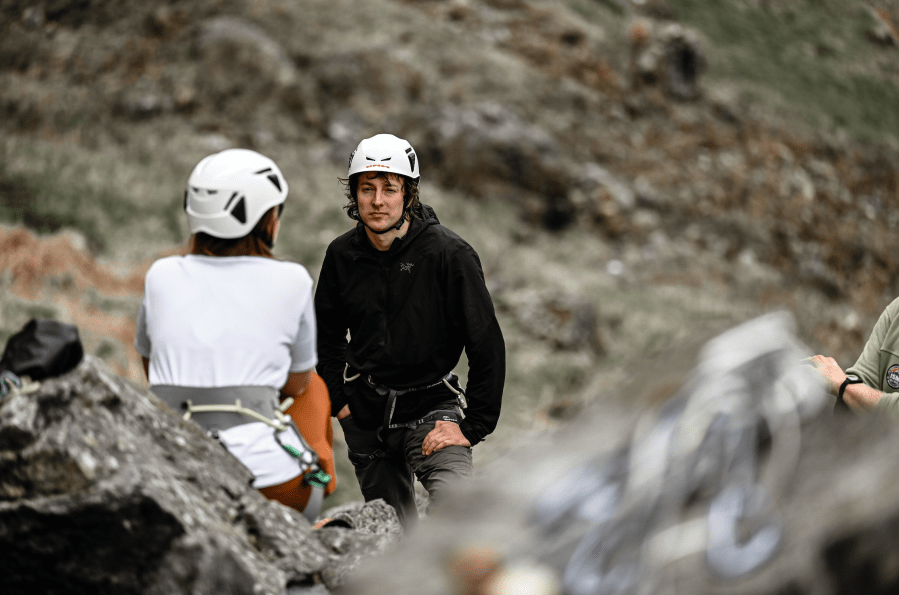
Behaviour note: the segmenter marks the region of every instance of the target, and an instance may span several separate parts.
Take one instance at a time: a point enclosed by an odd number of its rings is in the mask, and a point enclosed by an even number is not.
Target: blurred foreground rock
[[[74,372],[46,381],[35,394],[14,394],[0,403],[0,568],[4,593],[60,593],[64,592],[189,594],[254,593],[328,593],[363,558],[382,551],[397,541],[401,531],[392,509],[381,502],[347,504],[332,515],[344,520],[343,526],[314,530],[298,512],[266,499],[250,487],[251,475],[242,465],[192,423],[183,421],[152,395],[112,374],[101,361],[88,356]]]
[[[899,587],[899,546],[893,537],[899,524],[899,474],[893,461],[899,448],[899,430],[882,418],[836,412],[810,368],[797,364],[807,351],[794,337],[789,315],[770,315],[739,326],[709,342],[701,351],[696,368],[683,367],[680,387],[658,386],[664,374],[650,363],[630,385],[636,403],[664,397],[661,406],[630,416],[602,402],[552,436],[525,436],[505,461],[491,466],[476,484],[459,493],[447,517],[432,518],[390,555],[362,569],[338,593],[395,594],[411,593],[484,595],[735,594],[847,595],[851,593],[895,593]]]

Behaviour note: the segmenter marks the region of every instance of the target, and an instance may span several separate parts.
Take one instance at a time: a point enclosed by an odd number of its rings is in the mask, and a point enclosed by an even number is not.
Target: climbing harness
[[[247,423],[247,418],[263,423],[274,430],[274,439],[288,454],[297,459],[304,472],[303,483],[313,490],[302,514],[313,521],[321,509],[325,488],[333,478],[319,466],[319,456],[307,442],[291,418],[285,413],[295,400],[290,396],[277,406],[277,392],[275,388],[261,386],[199,387],[185,387],[169,385],[155,385],[150,389],[161,399],[176,410],[184,410],[183,418],[186,422],[192,419],[194,414],[201,414],[194,421],[204,428],[210,436],[217,438],[220,431]],[[302,446],[302,450],[281,441],[280,432],[293,431]],[[233,405],[223,402],[234,398]]]
[[[5,371],[0,374],[0,399],[5,397],[14,390],[22,387],[22,382],[20,378],[11,372]]]
[[[399,428],[408,428],[412,429],[426,422],[437,420],[448,421],[459,424],[465,417],[464,410],[468,408],[464,389],[460,386],[456,387],[451,383],[454,378],[458,384],[458,378],[450,371],[437,381],[423,386],[397,389],[378,383],[370,375],[364,376],[363,381],[380,395],[388,397],[382,425],[375,431],[377,436],[383,443],[382,431]],[[397,398],[408,393],[426,390],[440,385],[444,384],[456,397],[457,404],[453,410],[437,410],[429,412],[425,416],[414,421],[397,423],[392,423]],[[349,365],[346,363],[343,375],[344,383],[352,382],[361,377],[360,372],[348,378]]]

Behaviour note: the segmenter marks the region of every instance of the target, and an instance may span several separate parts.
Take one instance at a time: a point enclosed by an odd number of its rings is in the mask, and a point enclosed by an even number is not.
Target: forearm
[[[330,258],[326,256],[314,300],[318,334],[317,341],[318,364],[315,369],[324,381],[329,392],[332,406],[332,415],[336,414],[345,404],[342,388],[345,359],[347,326],[342,307],[329,282],[329,268]]]
[[[884,395],[883,391],[871,387],[865,384],[860,383],[847,385],[843,394],[843,400],[849,408],[855,411],[870,411],[876,408]]]
[[[491,393],[479,389],[470,382],[466,395],[468,403],[468,407],[465,412],[466,418],[459,423],[463,434],[469,441],[473,445],[481,441],[494,430],[498,422],[500,411],[501,399],[496,397],[496,393]]]
[[[847,375],[833,358],[817,355],[803,360],[813,367],[820,376],[826,391],[839,398],[840,394],[840,387],[844,386],[842,396],[843,400],[849,408],[855,411],[869,411],[876,408],[885,393],[864,383],[865,379],[855,384],[848,384]]]
[[[505,375],[505,352],[504,341],[498,323],[494,320],[479,342],[466,348],[470,365],[467,392],[468,407],[465,418],[460,425],[462,432],[472,445],[482,440],[496,428],[500,414]]]
[[[346,403],[343,391],[343,376],[344,364],[341,359],[337,359],[332,357],[321,357],[316,369],[318,373],[324,381],[328,389],[330,395],[332,412],[332,416],[336,415]]]
[[[287,381],[280,391],[281,399],[292,398],[296,399],[305,393],[310,383],[312,371],[306,371],[304,372],[295,372],[288,375]]]
[[[466,411],[466,418],[461,422],[459,426],[462,433],[472,446],[480,442],[495,429],[499,416],[499,411],[471,411],[470,409]]]

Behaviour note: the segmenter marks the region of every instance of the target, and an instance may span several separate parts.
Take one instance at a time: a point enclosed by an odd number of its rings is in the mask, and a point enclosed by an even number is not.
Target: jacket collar
[[[412,217],[406,235],[401,238],[396,238],[386,252],[379,251],[372,245],[365,231],[365,227],[361,222],[357,223],[354,236],[354,243],[357,250],[354,259],[366,256],[377,258],[384,255],[396,255],[403,251],[411,242],[415,238],[431,225],[440,223],[432,207],[422,204],[424,219]]]

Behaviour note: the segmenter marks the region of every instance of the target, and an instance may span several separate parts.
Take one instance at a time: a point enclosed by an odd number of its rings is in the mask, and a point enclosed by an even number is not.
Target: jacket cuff
[[[463,421],[460,425],[460,429],[461,431],[472,447],[474,446],[482,440],[482,438],[478,437],[467,424]]]
[[[337,415],[344,406],[349,402],[343,398],[342,391],[340,391],[341,393],[339,398],[335,398],[335,396],[331,396],[331,416],[336,417]]]

